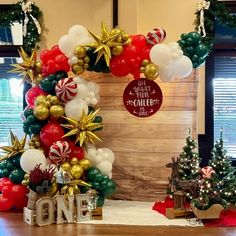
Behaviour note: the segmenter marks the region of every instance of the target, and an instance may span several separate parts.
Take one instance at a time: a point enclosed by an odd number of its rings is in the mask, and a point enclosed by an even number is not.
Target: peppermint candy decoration
[[[154,45],[160,43],[165,39],[166,35],[166,31],[164,29],[160,28],[155,28],[147,34],[146,39],[147,43],[152,44],[150,45]]]
[[[49,154],[49,158],[53,163],[58,164],[59,164],[67,160],[68,159],[71,152],[71,149],[68,142],[64,141],[58,141],[54,143],[53,144],[50,148]]]
[[[208,166],[204,167],[201,169],[201,171],[203,178],[211,178],[211,175],[216,172],[214,170],[212,167]]]
[[[77,92],[77,85],[74,81],[73,78],[65,78],[58,81],[58,82],[55,88],[56,94],[59,99],[64,102],[66,102],[72,99],[76,96]]]

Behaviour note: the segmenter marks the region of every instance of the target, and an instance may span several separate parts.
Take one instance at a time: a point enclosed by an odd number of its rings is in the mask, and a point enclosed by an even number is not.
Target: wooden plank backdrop
[[[81,77],[98,83],[100,87],[100,101],[98,105],[101,109],[100,114],[103,118],[104,128],[98,134],[104,142],[97,143],[97,147],[109,147],[115,154],[116,159],[113,168],[113,178],[117,184],[117,191],[112,197],[116,199],[154,201],[162,199],[166,196],[166,191],[171,170],[165,167],[166,163],[170,162],[172,156],[177,156],[182,150],[187,134],[188,127],[192,130],[193,137],[196,138],[196,123],[197,101],[198,76],[195,70],[192,75],[184,79],[176,79],[169,83],[164,83],[158,78],[156,81],[162,90],[163,96],[163,102],[159,111],[151,117],[143,118],[139,118],[132,115],[126,110],[123,104],[123,91],[132,78],[125,78],[115,77],[110,74],[103,74],[90,72],[84,73]]]

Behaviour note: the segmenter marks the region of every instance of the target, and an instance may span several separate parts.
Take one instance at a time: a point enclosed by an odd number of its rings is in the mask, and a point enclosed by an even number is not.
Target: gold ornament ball
[[[120,43],[124,43],[123,42],[122,36],[118,36],[116,39],[116,42]]]
[[[25,186],[28,186],[29,184],[29,180],[24,180],[26,179],[22,180],[21,184]]]
[[[90,161],[91,160],[89,160],[85,158],[80,160],[79,161],[79,165],[84,169],[82,170],[86,170],[90,168],[91,166],[92,168],[92,165]]]
[[[56,96],[51,96],[50,99],[50,103],[54,105],[55,105],[59,103],[58,97]]]
[[[151,80],[155,80],[157,78],[158,74],[158,69],[156,65],[152,63],[148,64],[145,68],[145,72],[144,73],[147,79]]]
[[[84,69],[88,69],[89,68],[89,64],[87,63],[86,63],[83,65]]]
[[[85,63],[89,63],[90,61],[90,59],[87,55],[84,59],[84,60]]]
[[[46,103],[46,96],[43,95],[39,95],[35,100],[35,102],[34,102],[36,106],[41,104],[45,105]]]
[[[78,164],[74,165],[73,165],[70,170],[70,172],[73,178],[79,179],[82,175],[83,173],[83,168]]]
[[[122,30],[118,28],[113,28],[110,33],[110,36],[112,36],[116,34],[121,34],[122,32]]]
[[[37,105],[34,109],[34,114],[38,120],[46,120],[48,118],[49,114],[49,109],[44,105],[41,104]]]
[[[39,73],[37,76],[36,81],[37,85],[38,84],[43,80],[43,75]]]
[[[37,73],[41,73],[42,63],[41,61],[36,61],[35,66],[36,71]]]
[[[52,116],[52,117],[57,119],[58,118],[59,118],[64,115],[64,107],[61,105],[52,105],[50,108],[50,116]]]
[[[69,170],[71,166],[69,162],[67,161],[65,162],[63,162],[60,166],[64,171],[68,171]]]
[[[123,50],[123,46],[115,46],[114,48],[113,46],[112,53],[114,55],[120,55],[121,54]]]
[[[51,105],[50,101],[47,100],[45,103],[45,104],[49,109],[51,106]]]
[[[84,58],[86,55],[86,48],[83,46],[78,46],[74,49],[74,53],[78,58],[79,59]]]
[[[129,35],[127,33],[123,33],[122,36],[123,41],[127,41],[129,39]]]
[[[75,165],[79,163],[79,160],[75,157],[73,157],[70,161],[71,166],[72,165]]]
[[[82,66],[83,66],[84,62],[84,60],[82,59],[78,59],[77,64],[77,65]]]
[[[76,64],[75,63],[72,67],[73,74],[74,73],[77,75],[81,74],[81,72],[82,74],[84,70],[83,66],[80,66]]]

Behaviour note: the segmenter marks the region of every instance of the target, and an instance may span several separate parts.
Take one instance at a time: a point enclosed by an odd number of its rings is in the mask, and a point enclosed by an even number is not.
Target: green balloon
[[[4,177],[9,177],[10,171],[9,173],[8,169],[2,169],[1,171],[0,169],[1,173],[1,176]]]
[[[185,53],[191,57],[195,52],[195,48],[192,46],[187,46],[183,49],[184,53]]]
[[[21,155],[19,154],[11,158],[11,162],[13,163],[15,167],[21,167],[20,163]]]
[[[68,74],[64,71],[57,71],[55,74],[55,79],[58,81],[64,78],[67,78],[68,76]]]
[[[99,182],[103,179],[103,174],[102,173],[98,173],[97,175],[96,173],[95,179],[98,183]]]
[[[192,32],[188,33],[188,38],[191,38],[194,45],[198,45],[199,44],[201,39],[201,35],[197,32]]]
[[[186,40],[188,38],[188,34],[187,33],[183,33],[182,32],[181,37],[182,40]]]
[[[177,43],[181,46],[179,47],[184,47],[186,44],[185,40],[178,40]]]
[[[97,168],[93,167],[89,169],[88,169],[86,173],[86,177],[88,181],[94,181],[97,174],[101,174],[101,171]]]
[[[54,74],[50,74],[47,78],[48,80],[52,82],[52,81],[56,79],[56,76]]]
[[[29,128],[29,132],[32,134],[39,134],[41,130],[41,125],[38,123],[34,123],[32,124],[31,124]]]
[[[104,205],[105,201],[105,200],[104,196],[99,195],[97,199],[97,207],[102,207]]]
[[[1,170],[6,169],[7,169],[7,162],[8,164],[7,160],[3,160],[5,161],[0,162],[0,168]]]
[[[90,106],[88,108],[88,113],[91,113],[95,111],[95,108],[94,108]]]
[[[28,124],[31,124],[35,122],[36,120],[35,116],[33,115],[29,115],[26,120],[27,120]]]
[[[23,129],[24,133],[29,134],[31,134],[29,130],[29,126],[25,126],[27,127],[23,126]]]
[[[194,54],[191,58],[192,62],[198,62],[199,58],[198,55]]]
[[[39,87],[40,85],[40,88],[46,92],[50,93],[54,93],[55,91],[55,86],[52,85],[52,81],[48,78],[50,77],[48,77],[46,78],[41,81]]]
[[[95,118],[93,122],[96,123],[102,123],[102,117],[100,116],[95,116]]]
[[[107,188],[102,189],[100,193],[105,196],[111,195],[116,189],[116,183],[111,179],[110,179],[107,184],[106,187]]]
[[[92,182],[92,187],[97,190],[101,189],[100,188],[100,183],[96,181],[94,182]]]
[[[186,45],[193,45],[193,39],[191,38],[187,38],[186,41]]]
[[[27,116],[33,115],[33,109],[31,108],[27,108],[29,109],[24,110],[24,117],[27,118],[29,117]]]
[[[9,160],[7,160],[6,168],[7,168],[9,172],[15,169],[15,167],[13,163]]]
[[[20,184],[24,178],[25,173],[22,169],[18,168],[19,169],[16,169],[10,172],[9,179],[15,184]]]
[[[196,48],[196,54],[200,57],[206,57],[208,53],[208,49],[206,45],[202,44],[199,44]]]

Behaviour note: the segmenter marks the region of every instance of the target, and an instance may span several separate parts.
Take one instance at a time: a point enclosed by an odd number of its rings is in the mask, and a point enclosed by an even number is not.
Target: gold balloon
[[[122,31],[122,30],[118,28],[113,28],[110,33],[111,37],[113,35],[119,34],[120,33],[121,35]]]
[[[69,162],[67,161],[65,162],[63,162],[60,166],[64,171],[68,171],[69,170],[71,166]]]
[[[76,164],[77,165],[74,165],[71,167],[70,172],[73,178],[79,179],[81,177],[83,173],[83,169],[80,165]]]
[[[86,63],[82,66],[86,69],[89,68],[89,64],[87,63]]]
[[[144,73],[146,78],[150,80],[155,80],[157,78],[158,74],[158,69],[156,65],[152,63],[148,63],[150,64],[146,65]]]
[[[70,160],[70,164],[73,165],[80,163],[79,162],[79,160],[75,157],[74,157]]]
[[[46,103],[46,96],[42,95],[39,95],[35,100],[35,104],[36,106],[41,104],[45,105]]]
[[[116,42],[120,43],[124,43],[123,42],[122,36],[118,36],[116,39]]]
[[[90,168],[91,166],[92,168],[92,165],[90,161],[90,160],[84,158],[84,159],[79,160],[79,165],[84,169],[82,170],[86,170]]]
[[[142,66],[146,66],[150,63],[148,59],[144,59],[142,62]]]
[[[84,70],[83,66],[80,66],[76,64],[75,63],[72,67],[72,71],[77,75],[78,75],[84,72]]]
[[[39,84],[43,79],[43,75],[42,74],[38,74],[36,80],[36,84]]]
[[[84,60],[85,63],[89,63],[90,61],[90,59],[87,55],[84,59]]]
[[[58,97],[56,96],[51,96],[50,99],[50,103],[54,105],[55,105],[59,103]]]
[[[58,185],[55,180],[51,185],[51,188],[49,194],[50,197],[54,197],[58,191]]]
[[[38,120],[46,120],[49,116],[49,109],[44,105],[40,104],[36,106],[35,106],[34,110],[34,114]]]
[[[125,41],[127,41],[129,39],[129,35],[127,33],[123,33],[122,35],[122,39]]]
[[[80,59],[85,57],[86,55],[86,48],[83,46],[77,46],[74,50],[74,54]]]
[[[21,184],[25,186],[28,186],[29,184],[29,180],[24,180],[26,179],[22,180]]]
[[[61,105],[52,105],[50,108],[50,116],[52,116],[52,117],[57,119],[58,118],[59,118],[64,115],[64,107]]]
[[[114,48],[113,46],[112,53],[114,55],[120,55],[121,54],[123,50],[123,46],[115,46]]]
[[[146,72],[145,71],[145,67],[143,66],[141,66],[140,71],[142,73]]]
[[[35,64],[35,68],[37,73],[41,73],[42,63],[41,61],[37,61]]]
[[[84,60],[82,59],[78,59],[77,64],[77,65],[82,66],[83,66],[84,62]]]
[[[49,109],[51,106],[51,105],[50,101],[47,100],[45,103],[45,104]]]

